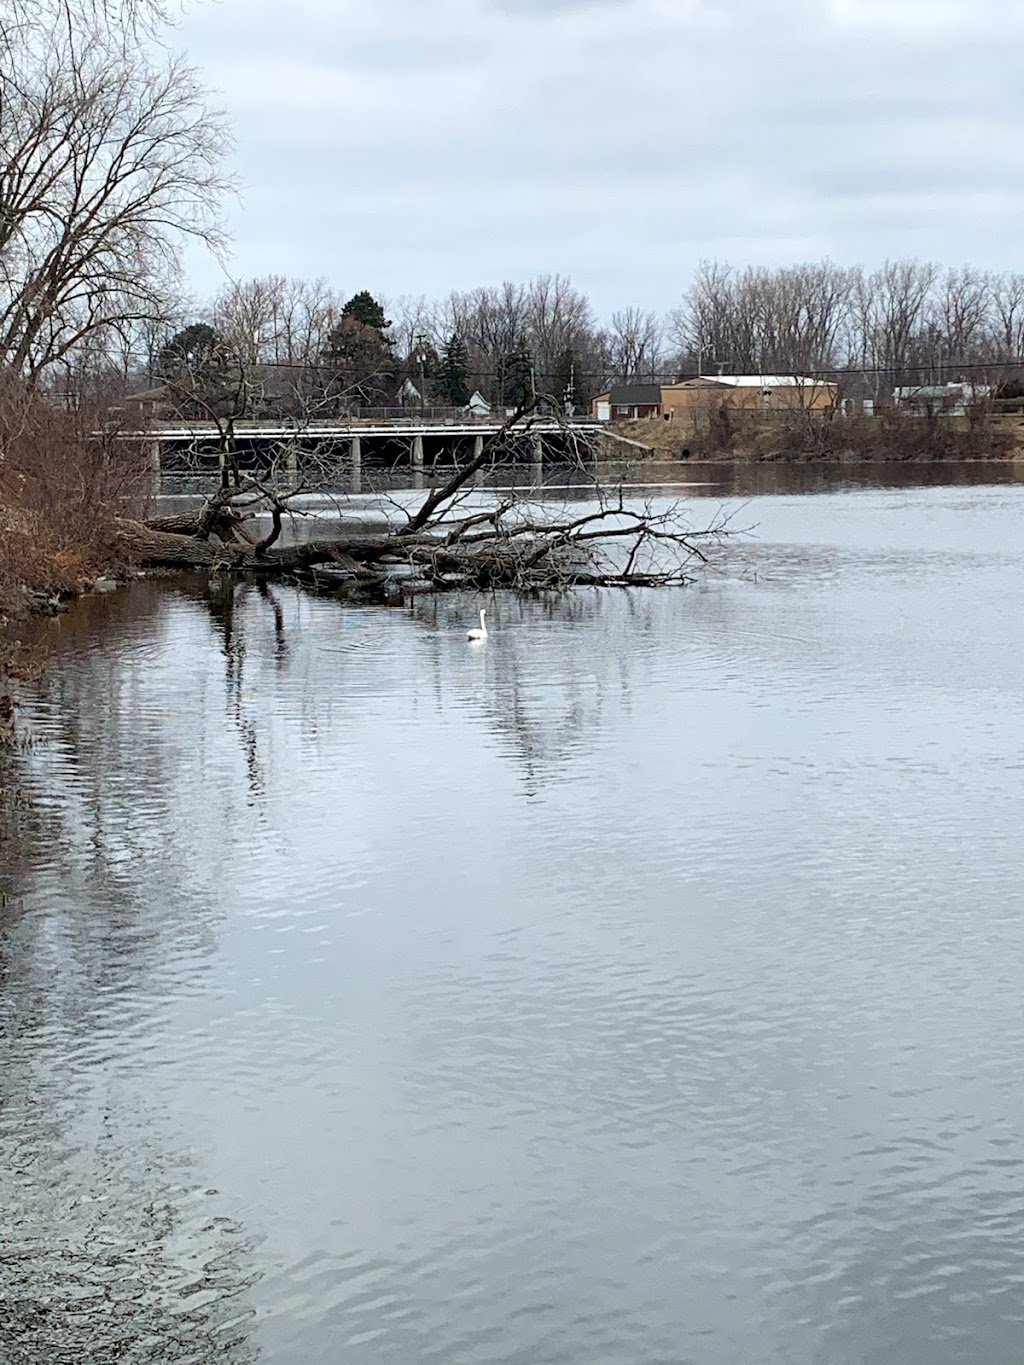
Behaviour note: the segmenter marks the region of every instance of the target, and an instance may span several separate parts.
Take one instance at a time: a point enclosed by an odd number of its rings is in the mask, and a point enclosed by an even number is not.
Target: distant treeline
[[[113,350],[108,335],[90,338],[70,369],[140,389],[168,381],[176,393],[192,392],[226,364],[259,381],[261,393],[343,394],[349,403],[387,405],[401,401],[460,407],[478,390],[492,404],[514,404],[534,391],[580,407],[614,383],[670,381],[700,373],[799,373],[839,378],[845,390],[883,398],[895,385],[943,383],[965,378],[1019,391],[1024,349],[1024,276],[901,259],[872,270],[842,267],[828,261],[776,268],[731,266],[715,261],[701,263],[678,305],[662,316],[630,306],[600,322],[587,296],[561,275],[452,293],[442,300],[402,297],[389,302],[364,290],[348,298],[323,280],[305,281],[273,275],[231,284],[207,305],[179,311],[177,317],[121,328]]]

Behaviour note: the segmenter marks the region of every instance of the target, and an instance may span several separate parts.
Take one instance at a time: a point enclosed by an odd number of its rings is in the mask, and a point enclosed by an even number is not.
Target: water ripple
[[[757,535],[687,593],[583,593],[526,601],[486,598],[494,630],[485,650],[468,650],[462,632],[484,600],[468,594],[381,611],[291,589],[143,583],[48,626],[59,665],[24,709],[35,743],[15,760],[27,802],[13,811],[0,883],[0,1192],[7,1234],[0,1256],[0,1357],[18,1365],[67,1360],[331,1362],[713,1365],[799,1361],[999,1365],[1020,1355],[1024,1268],[1018,828],[1024,755],[1024,658],[1012,629],[1022,584],[1021,490],[1011,487],[768,497],[756,503]]]

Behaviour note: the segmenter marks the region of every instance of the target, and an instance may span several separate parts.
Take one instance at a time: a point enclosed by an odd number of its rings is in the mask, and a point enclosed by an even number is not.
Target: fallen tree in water
[[[301,516],[301,499],[312,490],[303,483],[281,491],[272,479],[258,479],[239,470],[237,464],[197,511],[181,515],[118,523],[118,552],[138,565],[263,574],[301,574],[328,565],[333,572],[373,579],[403,572],[433,589],[461,587],[533,589],[587,585],[661,585],[688,581],[695,565],[706,561],[706,545],[728,533],[723,521],[698,531],[691,526],[680,502],[664,505],[628,500],[621,485],[608,489],[591,476],[587,502],[557,506],[522,492],[507,492],[484,499],[471,486],[476,475],[502,457],[529,426],[519,413],[468,463],[440,485],[433,485],[411,509],[392,498],[393,516],[380,532],[362,529],[322,539],[283,543],[285,519]],[[579,467],[591,469],[580,451]]]

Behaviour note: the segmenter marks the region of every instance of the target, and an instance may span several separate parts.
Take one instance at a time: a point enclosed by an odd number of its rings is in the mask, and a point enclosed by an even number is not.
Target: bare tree
[[[734,372],[757,373],[799,373],[831,369],[837,364],[837,352],[849,330],[851,298],[857,273],[825,261],[777,269],[749,267],[739,272],[717,261],[703,261],[681,305],[670,314],[671,334],[680,351],[682,365],[706,371],[724,365]]]
[[[662,358],[663,328],[656,315],[632,306],[612,314],[608,334],[610,363],[617,377],[626,382],[654,379],[658,372]]]
[[[35,381],[44,370],[101,334],[163,317],[180,265],[181,246],[188,237],[218,248],[224,243],[217,208],[229,182],[219,168],[229,140],[223,118],[209,109],[197,74],[176,56],[145,57],[143,47],[126,42],[124,25],[157,17],[160,8],[144,1],[104,7],[100,0],[44,0],[35,6],[8,3],[0,13],[0,139],[0,355],[7,366]]]
[[[101,24],[112,34],[120,33],[128,41],[141,31],[154,32],[171,21],[173,6],[163,0],[4,0],[0,12],[0,28],[17,25],[51,31],[55,23],[70,27],[84,23]]]
[[[931,321],[939,350],[937,355],[929,358],[935,365],[937,379],[941,382],[944,376],[944,367],[950,367],[954,377],[958,369],[966,365],[984,364],[991,358],[993,347],[993,289],[990,275],[965,265],[959,269],[949,269],[941,279],[933,306]]]
[[[346,298],[321,277],[311,280],[274,277],[276,283],[275,302],[276,313],[272,362],[313,371],[319,365],[340,322]]]
[[[263,379],[258,369],[249,362],[249,354],[208,324],[195,324],[185,329],[164,348],[160,358],[161,380],[183,416],[211,423],[216,433],[220,489],[238,488],[240,483],[236,429],[239,422],[260,414],[265,400]]]
[[[764,281],[765,316],[773,319],[770,328],[766,328],[761,347],[761,365],[766,371],[798,374],[831,369],[837,364],[837,347],[849,324],[851,295],[856,273],[836,266],[827,260],[791,267],[775,272],[774,279]]]
[[[752,350],[752,339],[740,336],[741,326],[735,299],[734,270],[728,264],[704,259],[699,265],[694,279],[681,304],[669,316],[671,335],[682,356],[690,359],[698,372],[704,372],[720,360],[734,371],[748,368],[747,357]]]
[[[907,375],[915,361],[921,334],[928,315],[930,299],[940,270],[934,263],[901,260],[884,262],[880,268],[859,280],[856,296],[862,353],[867,364],[895,376],[897,382]]]
[[[505,403],[507,364],[508,358],[522,351],[526,344],[527,293],[524,286],[507,281],[499,287],[480,288],[469,292],[453,292],[449,297],[446,309],[447,335],[458,334],[466,344],[469,358],[469,384],[491,397],[497,403]]]
[[[572,370],[576,387],[591,361],[595,325],[589,299],[573,286],[571,280],[559,275],[543,275],[531,281],[527,288],[524,330],[527,344],[533,357],[540,385],[561,397]]]
[[[282,277],[272,275],[243,281],[233,282],[224,287],[214,302],[212,313],[212,326],[229,343],[243,364],[252,369],[275,361],[279,354],[283,287],[285,283]]]
[[[995,276],[992,281],[991,296],[993,338],[997,353],[1001,359],[1019,359],[1024,353],[1024,275],[1016,272]]]
[[[425,343],[437,351],[441,349],[446,335],[441,317],[441,310],[424,296],[401,295],[392,303],[386,303],[385,308],[392,320],[389,336],[396,355],[405,359],[413,355],[420,344]]]

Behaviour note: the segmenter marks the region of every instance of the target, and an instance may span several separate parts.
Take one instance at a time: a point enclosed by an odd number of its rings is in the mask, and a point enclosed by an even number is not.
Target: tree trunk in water
[[[268,550],[258,555],[250,542],[247,547],[163,529],[159,526],[121,519],[117,527],[117,547],[134,562],[152,567],[189,568],[229,568],[233,570],[271,573],[308,568],[331,562],[356,572],[361,564],[373,564],[397,548],[392,537],[366,537],[350,540],[313,541]],[[175,518],[165,518],[162,523],[173,522]]]

